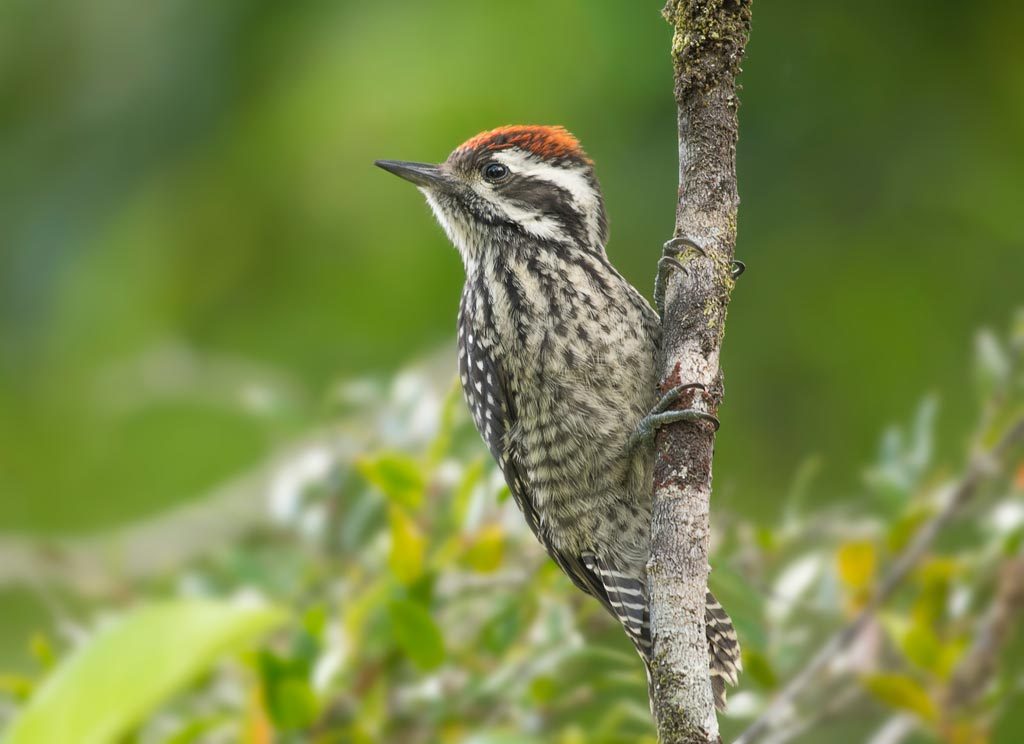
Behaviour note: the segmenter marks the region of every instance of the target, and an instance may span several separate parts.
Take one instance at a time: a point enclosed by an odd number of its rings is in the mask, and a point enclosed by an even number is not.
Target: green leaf
[[[500,567],[504,556],[505,540],[504,531],[500,525],[493,524],[484,526],[472,537],[469,545],[463,555],[463,560],[466,565],[476,571],[483,573],[493,572]]]
[[[312,604],[304,613],[301,620],[303,629],[313,638],[319,641],[323,638],[325,632],[329,621],[328,609],[322,604]]]
[[[276,727],[281,730],[292,731],[306,728],[314,723],[320,713],[320,703],[310,684],[313,660],[297,655],[279,655],[270,650],[264,649],[258,654],[258,664],[266,706],[266,710]]]
[[[440,666],[445,657],[445,648],[442,634],[427,610],[420,604],[407,600],[394,600],[388,605],[393,634],[397,643],[417,667],[425,672]]]
[[[1018,527],[1007,534],[1003,541],[1001,548],[1002,554],[1007,557],[1014,556],[1019,552],[1024,544],[1024,527]],[[1022,466],[1016,478],[1024,484],[1024,466]]]
[[[754,539],[757,546],[763,551],[767,553],[773,553],[778,547],[779,540],[773,531],[768,527],[760,525],[754,528]]]
[[[885,673],[865,676],[861,682],[871,695],[889,707],[914,713],[927,722],[934,722],[938,716],[936,706],[925,689],[914,679],[905,675]]]
[[[532,680],[529,686],[529,696],[534,703],[541,704],[547,704],[555,700],[561,690],[555,679],[547,675],[540,675]]]
[[[274,722],[279,729],[290,731],[300,730],[306,728],[315,722],[319,713],[319,702],[308,680],[295,676],[288,676],[278,680],[267,688],[268,709]]]
[[[874,578],[877,564],[877,554],[873,542],[866,540],[848,541],[841,545],[837,552],[837,568],[840,579],[846,587],[855,592],[862,592],[869,588]]]
[[[407,585],[416,581],[421,575],[423,571],[426,541],[418,526],[408,514],[400,507],[392,506],[389,512],[389,517],[391,532],[391,551],[389,555],[389,566],[392,572],[399,581]]]
[[[889,613],[881,615],[882,624],[891,640],[907,660],[919,669],[929,673],[941,680],[948,680],[961,656],[965,646],[963,639],[956,638],[945,640],[940,637],[930,623],[933,618],[926,613],[916,613],[907,618]]]
[[[32,697],[10,730],[5,744],[53,744],[58,741],[79,744],[107,744],[119,740],[171,696],[209,668],[219,657],[240,647],[272,629],[284,619],[282,611],[272,608],[243,607],[233,603],[205,600],[181,600],[142,606],[98,633],[88,644],[61,663]]]
[[[367,481],[378,488],[393,502],[410,509],[418,508],[422,502],[425,485],[425,477],[418,462],[406,454],[392,452],[379,454],[375,457],[365,457],[355,461],[356,469]]]
[[[941,668],[942,654],[942,645],[935,631],[927,625],[917,622],[912,624],[902,639],[901,649],[906,658],[919,668],[942,676],[946,672]]]
[[[934,624],[944,617],[947,609],[954,579],[961,569],[955,558],[937,557],[926,561],[914,572],[914,580],[921,588],[914,601],[912,612],[913,622]]]
[[[934,423],[938,409],[937,399],[929,395],[922,401],[915,414],[908,437],[900,428],[890,427],[883,435],[877,464],[867,472],[867,481],[881,498],[881,504],[888,512],[897,513],[904,509],[907,498],[918,485],[932,458]]]

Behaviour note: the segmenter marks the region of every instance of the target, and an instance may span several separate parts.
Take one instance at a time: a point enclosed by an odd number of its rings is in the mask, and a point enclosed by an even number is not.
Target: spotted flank
[[[513,424],[516,418],[513,404],[506,390],[492,351],[465,320],[468,312],[464,298],[459,314],[458,344],[460,380],[464,395],[475,425],[493,457],[502,471],[511,493],[533,534],[547,547],[547,543],[541,533],[539,517],[530,498],[526,484],[506,436],[507,427]]]
[[[458,347],[459,351],[459,375],[465,398],[475,425],[495,459],[504,470],[506,453],[505,426],[510,417],[506,398],[497,375],[497,369],[486,346],[462,320],[465,310],[464,306],[460,311]]]

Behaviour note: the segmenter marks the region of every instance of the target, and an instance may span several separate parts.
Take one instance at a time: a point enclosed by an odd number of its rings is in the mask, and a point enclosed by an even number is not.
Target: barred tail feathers
[[[618,570],[592,553],[585,553],[582,557],[586,568],[599,577],[607,595],[609,608],[621,624],[647,666],[652,649],[645,581]],[[706,595],[705,618],[711,680],[716,708],[724,712],[727,702],[727,685],[736,686],[742,666],[739,643],[731,619],[710,591]],[[649,684],[651,679],[650,670],[646,668]]]
[[[607,596],[607,603],[612,613],[619,621],[642,657],[647,657],[651,651],[651,642],[648,606],[644,581],[618,569],[608,562],[591,553],[584,553],[582,557],[585,567],[599,578]]]
[[[737,686],[739,673],[742,669],[742,662],[738,640],[732,621],[710,590],[706,596],[705,622],[709,653],[711,679],[716,708],[720,711],[724,711],[727,703],[727,685]]]

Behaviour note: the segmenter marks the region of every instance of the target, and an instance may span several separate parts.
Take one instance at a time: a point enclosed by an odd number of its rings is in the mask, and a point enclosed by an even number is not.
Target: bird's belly
[[[650,506],[649,455],[627,451],[627,441],[649,404],[622,395],[622,391],[594,383],[608,377],[582,375],[562,372],[524,386],[518,396],[519,424],[512,434],[540,523],[561,550],[588,550],[593,544],[635,546],[638,553],[646,551]]]

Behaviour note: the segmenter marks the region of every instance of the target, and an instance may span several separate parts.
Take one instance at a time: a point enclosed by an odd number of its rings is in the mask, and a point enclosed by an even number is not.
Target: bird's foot
[[[686,271],[679,257],[687,250],[693,250],[703,255],[707,255],[703,247],[693,240],[685,237],[676,237],[664,242],[662,256],[659,260],[654,292],[655,303],[660,316],[664,317],[664,291],[670,270]]]
[[[682,421],[707,421],[713,424],[715,432],[721,424],[715,416],[706,412],[693,409],[670,410],[670,406],[677,402],[684,391],[694,389],[705,391],[706,387],[699,383],[690,383],[677,386],[665,393],[652,409],[639,423],[636,429],[629,439],[627,446],[630,452],[634,451],[640,445],[651,441],[659,428],[667,424]]]
[[[707,253],[703,246],[690,238],[682,237],[675,237],[666,242],[663,247],[663,254],[659,261],[654,293],[655,302],[659,315],[664,316],[664,292],[669,272],[673,270],[685,271],[684,265],[678,258],[688,250],[692,250],[706,257]],[[745,272],[746,266],[744,262],[739,260],[732,260],[731,265],[731,277],[734,281]]]

